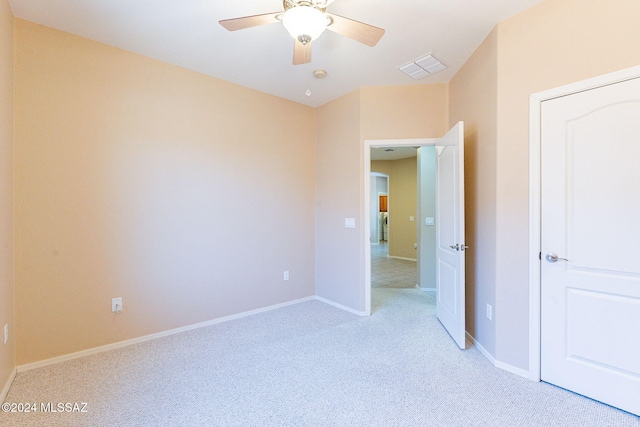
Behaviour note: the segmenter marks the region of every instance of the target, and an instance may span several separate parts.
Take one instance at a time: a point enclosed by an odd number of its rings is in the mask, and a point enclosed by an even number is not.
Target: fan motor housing
[[[327,5],[327,0],[283,0],[283,7],[285,11],[286,11],[294,7],[303,6],[312,7],[321,11],[325,12]]]

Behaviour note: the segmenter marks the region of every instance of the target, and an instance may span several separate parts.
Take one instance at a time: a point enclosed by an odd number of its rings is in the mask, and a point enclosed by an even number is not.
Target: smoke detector
[[[317,79],[322,79],[326,77],[327,73],[326,71],[321,69],[318,69],[313,71],[313,76]]]

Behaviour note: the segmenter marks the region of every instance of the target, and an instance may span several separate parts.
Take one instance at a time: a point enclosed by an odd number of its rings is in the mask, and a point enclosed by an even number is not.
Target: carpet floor
[[[35,404],[38,411],[30,413],[0,413],[0,426],[424,426],[640,426],[638,417],[545,383],[536,383],[496,368],[474,347],[460,351],[436,319],[434,301],[430,295],[415,289],[374,288],[373,293],[373,314],[369,317],[359,317],[318,301],[311,301],[37,369],[18,373],[5,402]],[[56,408],[58,403],[86,403],[85,412],[43,412],[40,405]]]

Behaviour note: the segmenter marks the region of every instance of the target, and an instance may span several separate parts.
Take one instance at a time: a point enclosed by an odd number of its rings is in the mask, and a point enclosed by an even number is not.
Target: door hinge
[[[541,252],[539,252],[539,260],[543,259],[541,257]]]

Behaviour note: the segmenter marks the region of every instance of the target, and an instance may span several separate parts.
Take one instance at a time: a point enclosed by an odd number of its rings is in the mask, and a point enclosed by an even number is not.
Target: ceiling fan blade
[[[282,22],[276,17],[283,14],[283,12],[274,12],[270,13],[223,20],[220,20],[219,23],[225,28],[230,31],[234,31],[257,26],[279,22]]]
[[[357,21],[334,14],[328,14],[333,19],[333,23],[327,27],[327,29],[350,38],[357,41],[372,47],[375,46],[384,34],[385,30],[374,26]]]
[[[305,64],[311,62],[311,43],[303,44],[300,41],[296,40],[294,42],[294,46],[293,65],[298,65]]]

